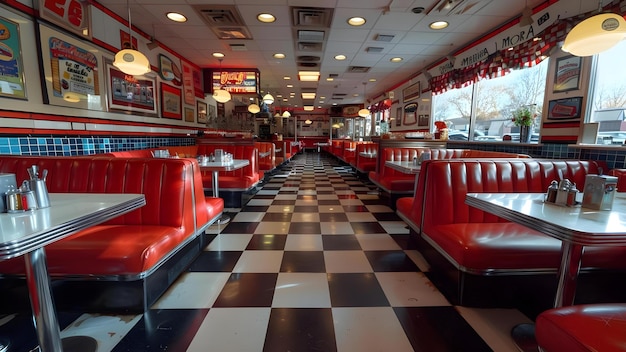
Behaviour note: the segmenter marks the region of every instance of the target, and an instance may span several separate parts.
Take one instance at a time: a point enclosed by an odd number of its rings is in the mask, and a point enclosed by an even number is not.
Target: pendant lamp
[[[146,56],[137,50],[132,49],[132,34],[131,13],[128,0],[127,0],[128,16],[128,25],[131,49],[120,50],[115,56],[113,64],[114,66],[124,73],[131,75],[142,75],[151,71],[150,63]]]
[[[358,111],[358,115],[361,117],[368,117],[370,114],[370,110],[366,108],[364,108]],[[365,96],[366,90],[365,85],[366,87],[366,82],[363,82],[364,90],[364,106],[367,102]]]
[[[222,65],[221,64],[223,59],[219,57],[220,69],[220,86],[218,89],[214,89],[212,97],[218,102],[221,103],[225,103],[231,100],[231,94],[221,86],[221,77],[222,73],[221,69]]]
[[[561,50],[568,52],[576,56],[589,56],[594,55],[609,49],[616,45],[626,37],[626,22],[622,16],[614,13],[600,13],[579,22],[567,35]],[[599,13],[602,9],[602,1],[599,1]]]
[[[291,115],[289,111],[287,110],[286,110],[282,113],[282,117],[287,118],[291,117]]]
[[[260,112],[260,108],[257,104],[253,103],[248,106],[248,111],[253,114]]]
[[[269,92],[264,96],[263,97],[263,102],[267,104],[268,105],[270,105],[274,103],[274,97]]]

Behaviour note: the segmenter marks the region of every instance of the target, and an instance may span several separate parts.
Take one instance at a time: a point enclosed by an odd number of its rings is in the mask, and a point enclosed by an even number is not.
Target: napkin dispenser
[[[221,149],[215,149],[214,154],[215,152],[215,162],[219,162],[220,163],[224,161],[224,151]]]
[[[598,210],[611,210],[614,197],[617,187],[617,177],[604,175],[598,175],[590,174],[586,176],[582,203],[582,207]]]
[[[0,173],[0,213],[7,212],[6,197],[6,192],[11,184],[14,188],[17,188],[16,178],[15,174]]]

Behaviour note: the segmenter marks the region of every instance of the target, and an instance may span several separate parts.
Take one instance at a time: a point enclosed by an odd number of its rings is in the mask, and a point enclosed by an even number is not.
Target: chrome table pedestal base
[[[522,352],[538,352],[539,348],[535,338],[535,328],[534,324],[519,324],[514,327],[511,331],[511,336],[515,343],[517,348]]]

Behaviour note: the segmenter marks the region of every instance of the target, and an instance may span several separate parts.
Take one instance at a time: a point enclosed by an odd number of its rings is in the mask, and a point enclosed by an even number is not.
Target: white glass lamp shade
[[[231,94],[227,91],[223,89],[215,89],[213,93],[213,97],[216,101],[220,103],[225,103],[231,100]]]
[[[263,97],[263,102],[269,105],[273,104],[274,100],[274,97],[269,93],[268,93],[264,96]]]
[[[285,111],[282,113],[282,117],[289,118],[287,117],[291,117],[291,115],[289,111]]]
[[[119,51],[115,56],[114,60],[113,65],[121,71],[127,74],[132,75],[142,75],[147,73],[151,71],[150,63],[146,56],[137,50],[125,49]]]
[[[256,104],[253,103],[248,106],[248,111],[253,114],[260,112],[260,107]]]
[[[358,115],[361,117],[368,117],[370,114],[370,110],[363,108],[365,109],[362,109],[358,111]]]
[[[602,13],[586,19],[575,26],[567,35],[563,45],[562,50],[570,53],[576,56],[590,56],[607,50],[619,43],[626,36],[626,22],[623,17],[613,13]]]

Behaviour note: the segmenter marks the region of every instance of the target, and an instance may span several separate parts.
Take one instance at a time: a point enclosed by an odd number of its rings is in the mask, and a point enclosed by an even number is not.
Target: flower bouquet
[[[436,128],[435,135],[435,139],[446,140],[448,139],[448,127],[446,122],[444,121],[435,121],[434,123]]]
[[[527,106],[523,106],[514,111],[512,121],[515,126],[528,126],[526,127],[532,126],[535,118],[534,114],[531,110],[531,108]]]

